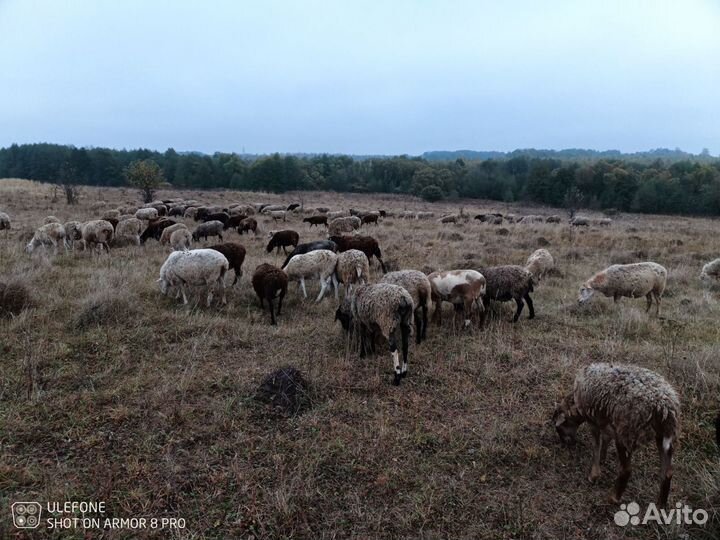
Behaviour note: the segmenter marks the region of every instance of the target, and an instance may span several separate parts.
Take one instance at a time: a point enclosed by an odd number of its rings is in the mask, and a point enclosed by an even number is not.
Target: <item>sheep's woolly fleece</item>
[[[337,260],[337,256],[333,251],[321,249],[298,255],[293,256],[285,267],[285,271],[289,280],[297,280],[301,278],[313,277],[318,274],[321,280],[325,280],[333,274]]]
[[[426,305],[429,310],[432,306],[431,293],[431,284],[427,276],[422,272],[415,270],[402,270],[387,273],[381,278],[380,282],[394,284],[402,287],[410,293],[416,308]]]
[[[170,254],[160,269],[160,282],[162,293],[166,292],[168,286],[175,286],[184,283],[195,286],[210,284],[226,273],[229,267],[226,257],[217,251],[210,249],[198,249],[191,251],[176,251]]]
[[[539,249],[530,255],[526,262],[525,268],[532,274],[534,278],[538,279],[542,277],[554,267],[554,259],[547,249]]]
[[[337,273],[341,281],[346,285],[358,282],[364,280],[369,281],[369,262],[366,256],[362,251],[351,249],[339,254],[337,260]]]
[[[616,295],[630,297],[639,297],[644,296],[653,291],[661,295],[666,287],[667,271],[663,266],[653,262],[643,262],[624,265],[613,265],[602,271],[597,273],[584,284],[585,288],[589,288],[602,293],[606,296],[612,296]]]
[[[354,320],[372,328],[374,323],[387,340],[401,322],[401,316],[400,309],[404,307],[410,307],[410,325],[413,321],[412,314],[414,307],[412,297],[405,289],[397,285],[386,283],[380,283],[372,285],[364,285],[357,288],[352,298],[352,314]]]
[[[493,300],[520,298],[527,292],[532,290],[532,276],[529,271],[523,267],[515,265],[480,268],[479,270],[486,279],[486,298]]]

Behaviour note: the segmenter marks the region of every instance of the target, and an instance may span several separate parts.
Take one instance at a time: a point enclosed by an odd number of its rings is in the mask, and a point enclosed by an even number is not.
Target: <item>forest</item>
[[[655,151],[638,154],[622,154],[618,152],[518,150],[510,153],[491,153],[492,157],[473,159],[473,153],[434,152],[415,157],[356,157],[344,155],[281,155],[249,156],[230,153],[179,153],[172,149],[162,152],[144,149],[121,150],[40,143],[16,145],[0,149],[0,177],[25,178],[67,185],[119,186],[127,183],[126,172],[128,165],[139,160],[152,160],[160,166],[165,182],[175,187],[204,189],[223,188],[277,192],[312,190],[412,194],[431,202],[456,198],[481,198],[507,202],[524,201],[561,207],[671,214],[720,215],[720,160],[705,151],[698,155],[675,151]]]

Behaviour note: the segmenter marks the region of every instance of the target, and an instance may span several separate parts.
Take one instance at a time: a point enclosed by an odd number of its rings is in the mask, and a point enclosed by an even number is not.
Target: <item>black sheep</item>
[[[223,254],[229,262],[229,269],[235,270],[235,278],[233,282],[234,286],[242,276],[242,265],[245,259],[246,253],[246,249],[241,244],[233,242],[226,243],[209,246],[208,249],[213,249]]]
[[[162,218],[151,222],[150,222],[146,228],[140,236],[140,241],[144,244],[148,239],[153,238],[158,241],[159,241],[163,230],[177,223],[176,221],[168,218]]]
[[[286,258],[281,268],[285,268],[285,267],[293,256],[308,253],[317,250],[326,249],[334,252],[338,252],[338,247],[332,240],[320,240],[302,244],[298,244],[292,252]]]
[[[275,248],[277,249],[277,253],[279,253],[281,247],[286,255],[287,254],[286,247],[289,246],[297,247],[299,240],[299,235],[296,231],[290,230],[282,230],[273,234],[267,246],[266,250],[269,254]]]

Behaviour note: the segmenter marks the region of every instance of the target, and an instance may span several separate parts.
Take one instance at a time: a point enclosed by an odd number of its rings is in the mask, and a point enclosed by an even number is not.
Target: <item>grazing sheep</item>
[[[293,256],[284,268],[289,281],[298,281],[303,293],[304,298],[308,298],[305,285],[305,279],[317,276],[320,282],[321,288],[315,303],[320,302],[324,296],[326,290],[330,285],[334,286],[336,301],[338,298],[338,290],[337,281],[335,275],[335,269],[337,262],[337,254],[332,251],[323,249]]]
[[[110,249],[109,244],[114,235],[114,229],[111,223],[106,220],[93,220],[87,222],[82,225],[81,233],[84,244],[84,251],[88,246],[92,249],[99,245],[100,249],[104,247],[109,254]]]
[[[230,215],[225,212],[217,212],[215,213],[210,213],[203,215],[202,220],[203,222],[216,221],[221,221],[224,226],[230,221]]]
[[[630,264],[619,264],[613,265],[597,273],[583,284],[580,290],[578,301],[581,305],[589,300],[597,290],[607,297],[613,297],[615,303],[621,297],[637,298],[645,296],[647,300],[646,312],[650,310],[654,298],[656,306],[656,316],[659,316],[660,305],[667,279],[667,270],[662,266],[653,262],[643,262]]]
[[[486,293],[486,279],[480,272],[473,270],[452,270],[448,271],[431,273],[427,278],[431,286],[431,299],[435,304],[434,321],[439,325],[441,324],[442,302],[446,301],[454,305],[456,314],[463,314],[466,327],[470,326],[473,308],[480,312],[480,326],[483,326],[485,314],[485,307],[483,300]]]
[[[163,229],[159,241],[161,245],[166,245],[170,244],[170,240],[171,236],[175,231],[183,229],[188,230],[187,226],[182,223],[176,223]]]
[[[61,224],[61,221],[55,216],[51,215],[44,218],[43,223],[44,224],[56,223]]]
[[[286,206],[284,205],[276,204],[274,205],[264,205],[262,209],[259,211],[263,214],[269,214],[272,212],[281,211],[285,212]]]
[[[356,216],[350,216],[348,217],[339,217],[334,219],[329,222],[328,231],[328,235],[332,237],[338,235],[345,233],[351,233],[361,227],[361,220]]]
[[[543,223],[545,220],[543,216],[539,215],[528,215],[522,216],[516,220],[516,223],[530,224],[537,223]]]
[[[420,220],[426,220],[434,218],[435,214],[434,212],[420,211],[422,212],[417,212],[415,215],[415,219]]]
[[[242,265],[245,259],[246,253],[245,247],[238,243],[234,242],[228,242],[228,243],[212,245],[207,248],[209,249],[213,249],[223,254],[229,262],[229,269],[235,271],[235,278],[232,285],[237,284],[243,274]]]
[[[202,237],[206,241],[208,237],[215,236],[219,237],[220,241],[223,241],[222,233],[225,225],[220,221],[216,220],[203,223],[200,223],[192,234],[192,240],[196,242]]]
[[[339,283],[345,283],[345,292],[346,296],[349,294],[353,283],[366,284],[369,280],[369,261],[363,252],[355,249],[351,249],[338,254],[336,270],[336,277]]]
[[[164,229],[173,226],[177,223],[176,221],[168,218],[160,218],[160,219],[149,222],[147,226],[140,236],[140,240],[142,244],[151,238],[160,241],[162,233]]]
[[[328,218],[325,214],[321,216],[314,216],[308,217],[303,219],[303,222],[309,223],[311,228],[314,224],[316,226],[323,225],[328,226]]]
[[[384,264],[378,242],[374,238],[367,236],[331,236],[330,239],[332,241],[337,245],[338,251],[342,252],[351,249],[357,249],[364,252],[369,261],[375,255],[381,266],[383,273],[387,273]]]
[[[281,315],[282,302],[287,291],[288,281],[288,277],[284,271],[270,264],[264,263],[257,267],[252,277],[252,286],[259,299],[261,309],[264,309],[264,300],[268,301],[271,317],[271,325],[277,325],[274,309],[273,300],[279,296],[277,315]]]
[[[270,239],[266,249],[269,254],[275,248],[278,254],[281,248],[285,254],[287,254],[286,247],[291,246],[296,247],[299,242],[299,235],[296,231],[290,230],[281,230],[270,234]]]
[[[140,235],[143,228],[142,221],[132,216],[131,218],[120,220],[116,228],[115,238],[126,238],[131,239],[137,245],[141,245]]]
[[[33,237],[26,247],[26,252],[31,253],[39,246],[43,246],[47,247],[52,245],[57,256],[58,249],[58,245],[61,244],[67,249],[65,242],[66,233],[63,225],[57,222],[50,222],[39,227],[35,232]]]
[[[169,242],[171,247],[173,251],[188,250],[190,249],[192,242],[192,236],[187,228],[182,228],[174,231],[170,236]]]
[[[535,315],[533,303],[529,293],[534,291],[532,274],[523,267],[515,265],[478,268],[486,280],[487,285],[484,300],[484,305],[486,312],[491,301],[506,302],[514,299],[518,307],[512,321],[517,323],[524,305],[523,299],[527,302],[529,313],[528,319],[533,319]]]
[[[0,230],[6,230],[6,231],[11,229],[11,222],[10,218],[8,214],[4,212],[0,212]]]
[[[545,220],[546,223],[561,223],[562,219],[561,216],[557,215],[551,215],[553,216],[548,216]]]
[[[148,221],[152,221],[158,219],[159,213],[156,208],[140,208],[135,213],[135,217],[142,220]]]
[[[505,220],[509,223],[515,223],[517,220],[517,216],[514,214],[506,214],[504,217]]]
[[[590,224],[590,220],[587,218],[578,216],[574,216],[569,222],[571,226],[578,227],[582,226],[587,228]]]
[[[574,445],[578,428],[585,420],[590,424],[595,444],[594,457],[589,479],[593,483],[601,474],[600,465],[605,456],[608,442],[614,438],[620,467],[612,496],[613,502],[619,502],[630,478],[632,455],[638,444],[654,437],[661,461],[661,477],[658,504],[664,506],[667,502],[673,473],[672,468],[673,444],[679,434],[680,414],[680,402],[676,391],[662,376],[650,370],[632,365],[613,365],[605,363],[596,363],[580,369],[576,375],[573,392],[565,398],[553,415],[553,422],[563,445]]]
[[[592,225],[604,227],[609,227],[612,223],[612,219],[608,218],[597,218],[592,220]]]
[[[224,229],[226,230],[230,229],[234,229],[238,230],[243,221],[248,218],[247,214],[234,214],[230,216],[230,218],[224,225]]]
[[[402,287],[409,293],[413,300],[414,308],[414,315],[416,330],[416,343],[420,344],[422,340],[426,338],[426,333],[428,318],[428,312],[432,307],[432,286],[428,277],[422,272],[415,270],[400,270],[385,274],[380,281],[380,283],[388,283],[398,285]]]
[[[455,224],[456,223],[463,222],[467,221],[467,216],[459,214],[452,214],[441,217],[437,222],[444,224],[451,223]]]
[[[326,215],[327,215],[327,217],[330,222],[335,219],[342,217],[350,217],[350,213],[348,211],[342,210],[338,210],[340,211],[328,211]]]
[[[378,224],[379,214],[370,213],[363,216],[362,215],[361,221],[361,225],[373,223],[377,226]]]
[[[287,256],[281,268],[285,268],[293,256],[300,254],[308,253],[317,250],[326,249],[336,253],[338,250],[337,245],[333,242],[329,240],[321,240],[297,245],[293,251]]]
[[[180,217],[184,216],[184,214],[186,207],[182,205],[172,206],[168,211],[168,216],[171,217],[175,216]]]
[[[257,221],[253,218],[244,218],[240,223],[237,228],[238,233],[241,235],[245,232],[249,232],[252,231],[255,235],[257,232]]]
[[[712,281],[716,281],[720,280],[720,257],[704,265],[701,272],[700,277],[701,280],[706,283],[710,283]]]
[[[183,214],[183,217],[187,219],[195,219],[197,214],[198,208],[196,207],[188,206],[185,210]]]
[[[316,207],[316,211],[320,213],[325,213],[325,214],[329,212],[329,208],[325,207]]]
[[[74,242],[82,239],[82,235],[81,231],[82,227],[82,223],[78,221],[69,221],[62,225],[65,229],[65,245],[71,249],[74,249]]]
[[[162,294],[167,294],[169,287],[180,287],[176,298],[182,294],[184,304],[188,304],[186,292],[186,286],[208,286],[207,306],[210,306],[213,296],[213,285],[222,291],[222,303],[226,305],[226,298],[224,284],[224,277],[229,267],[229,263],[225,256],[213,249],[199,249],[190,251],[175,251],[170,254],[161,268],[159,281]]]
[[[404,210],[399,212],[398,213],[398,218],[403,219],[413,219],[416,217],[414,211]]]
[[[370,285],[362,285],[356,288],[352,297],[346,299],[337,310],[335,319],[339,320],[346,331],[354,329],[359,337],[360,349],[360,356],[364,357],[367,352],[374,352],[375,337],[380,334],[388,341],[394,368],[393,384],[398,385],[407,374],[409,337],[413,320],[414,305],[411,295],[401,286],[388,283],[379,283]],[[401,344],[403,357],[402,366],[400,363],[398,349],[398,340]],[[397,339],[400,332],[400,340]]]
[[[112,219],[115,220],[119,220],[121,214],[119,210],[115,209],[113,210],[107,210],[102,214],[101,219],[108,221]]]
[[[288,205],[286,209],[285,210],[286,212],[290,212],[295,211],[295,210],[300,208],[301,205],[298,203],[293,203],[289,205]]]
[[[525,268],[530,272],[533,277],[535,282],[539,282],[545,275],[554,268],[554,259],[547,249],[539,249],[530,255],[526,262]]]

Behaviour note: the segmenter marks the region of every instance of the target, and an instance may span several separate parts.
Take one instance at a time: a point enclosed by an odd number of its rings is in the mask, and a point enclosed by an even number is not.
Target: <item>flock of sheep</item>
[[[530,255],[524,266],[506,265],[473,269],[452,269],[428,274],[410,268],[387,273],[379,244],[373,237],[358,235],[357,230],[394,214],[386,211],[362,212],[335,212],[320,207],[302,220],[310,226],[327,226],[329,238],[301,244],[296,230],[271,231],[267,252],[292,249],[280,267],[265,263],[255,267],[251,282],[262,309],[267,301],[272,325],[277,323],[289,282],[297,282],[303,297],[307,298],[306,280],[319,280],[318,303],[331,291],[339,305],[334,315],[345,331],[353,336],[361,356],[374,351],[377,342],[387,343],[393,362],[394,385],[399,385],[408,372],[409,339],[414,330],[418,345],[427,337],[428,315],[434,306],[433,321],[441,325],[443,302],[450,303],[466,328],[477,317],[482,328],[490,302],[516,301],[513,321],[517,321],[526,303],[531,320],[536,312],[530,294],[555,264],[549,251],[541,248]],[[195,201],[173,199],[153,202],[142,208],[113,210],[93,221],[62,223],[51,215],[36,231],[26,248],[29,253],[42,246],[53,249],[94,248],[110,251],[110,246],[140,245],[152,238],[173,249],[160,269],[158,282],[163,295],[173,292],[187,304],[188,287],[207,286],[206,304],[210,306],[215,292],[220,292],[222,304],[226,303],[225,276],[231,268],[235,273],[234,286],[240,279],[246,251],[240,243],[223,241],[228,230],[257,233],[257,213],[278,221],[286,221],[289,213],[302,211],[299,205],[234,205],[227,207],[206,207]],[[596,445],[589,480],[597,480],[609,440],[615,441],[620,467],[612,498],[619,501],[630,476],[631,456],[638,443],[650,438],[655,440],[661,459],[661,481],[658,503],[667,503],[672,475],[672,454],[680,420],[680,399],[671,385],[658,373],[630,365],[593,364],[578,371],[573,389],[554,413],[553,420],[562,444],[573,444],[579,424],[589,422]],[[654,302],[657,316],[667,279],[667,269],[653,261],[631,264],[613,265],[589,278],[580,289],[578,301],[584,304],[596,291],[617,301],[621,297],[646,298],[648,312]],[[475,219],[497,225],[503,222],[559,223],[559,217],[480,214]],[[720,278],[720,258],[704,266],[701,276],[704,280]],[[576,217],[569,223],[574,226],[609,226],[611,221]],[[434,219],[433,212],[398,212],[395,217],[405,219]],[[384,273],[375,283],[370,278],[370,260],[375,257]],[[217,236],[221,244],[190,250],[193,243]],[[456,223],[470,218],[462,213],[439,217],[440,223]],[[200,222],[191,233],[186,224],[171,219],[175,215]],[[0,230],[12,227],[8,215],[0,211]],[[344,299],[339,302],[339,283],[344,285]],[[720,416],[716,435],[720,445]]]

